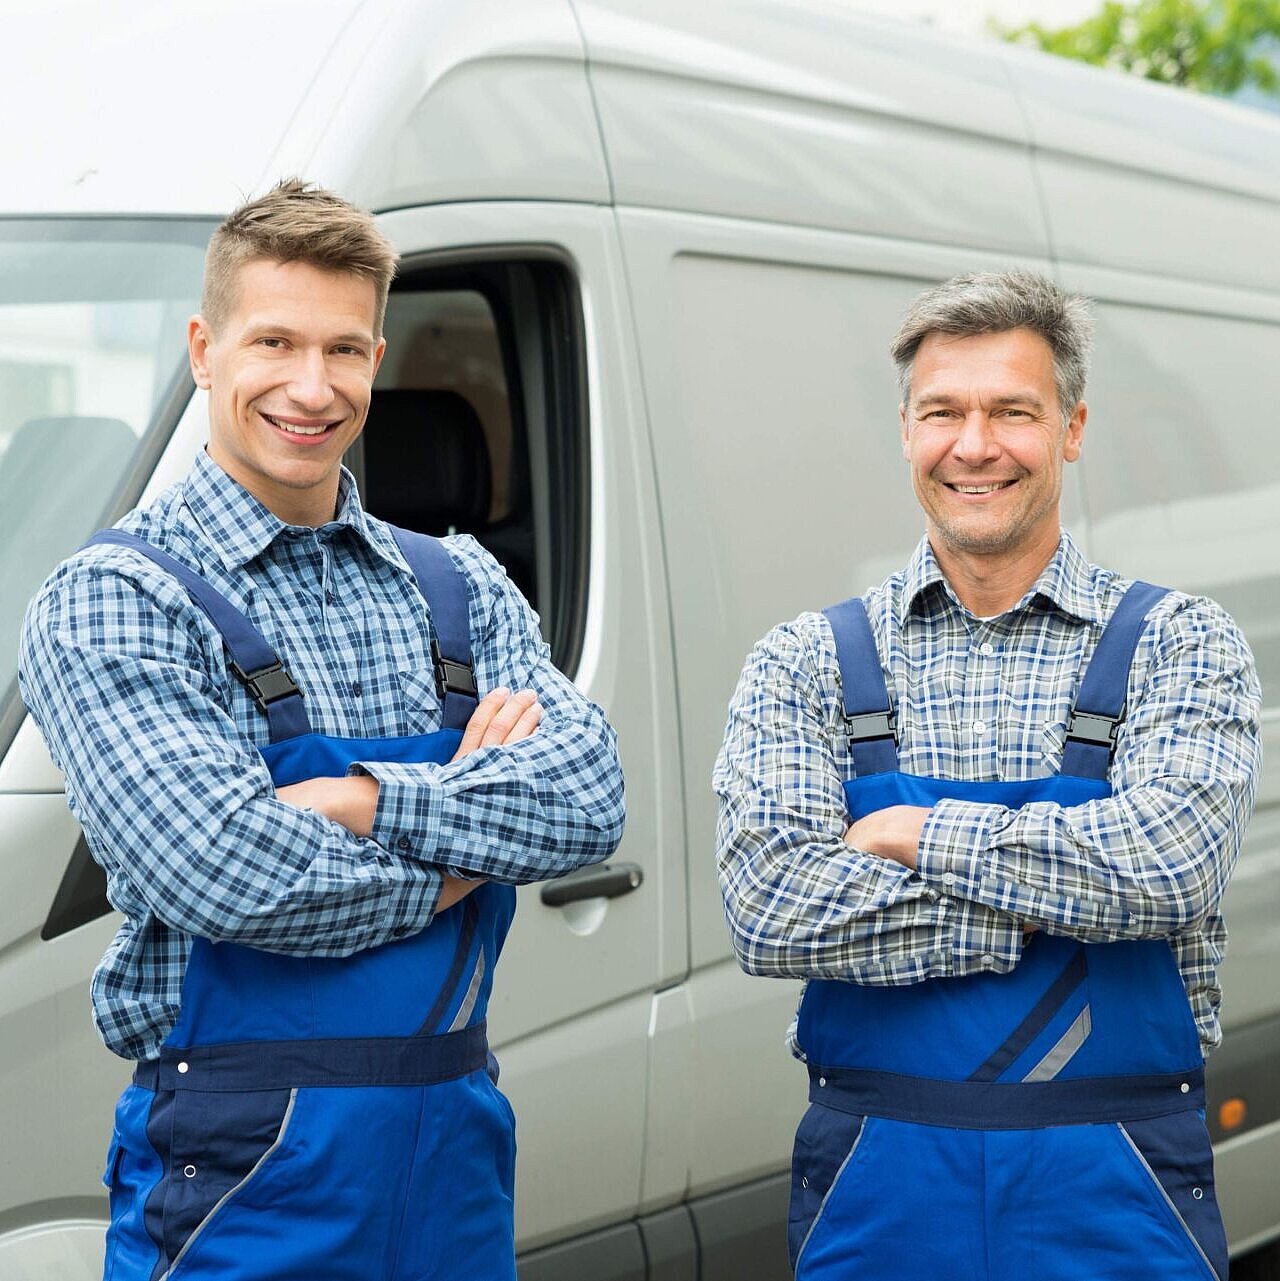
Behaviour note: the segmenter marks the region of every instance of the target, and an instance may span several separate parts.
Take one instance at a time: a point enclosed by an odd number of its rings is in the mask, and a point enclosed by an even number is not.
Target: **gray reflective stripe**
[[[277,1136],[242,1180],[225,1193],[193,1231],[175,1257],[168,1270],[163,1274],[162,1281],[171,1276],[174,1271],[202,1232],[228,1200],[249,1183],[276,1149],[281,1145],[288,1129],[296,1100],[297,1088],[291,1090],[288,1104]]]
[[[1023,1082],[1052,1081],[1081,1047],[1091,1032],[1091,1007],[1086,1003],[1080,1013],[1055,1044],[1035,1066],[1022,1078]]]
[[[1117,1128],[1145,1170],[1151,1182],[1160,1194],[1212,1276],[1218,1281],[1222,1280],[1175,1204],[1157,1177],[1138,1146],[1122,1123],[1116,1123]]]
[[[458,1031],[465,1026],[475,1006],[486,968],[486,958],[484,949],[482,944],[478,949],[478,954],[464,999],[448,1030],[450,1032]]]
[[[864,1117],[858,1133],[847,1155],[838,1170],[820,1204],[812,1222],[804,1237],[796,1256],[795,1274],[798,1276],[800,1264],[805,1250],[826,1209],[831,1197],[834,1193],[846,1168],[854,1156],[864,1136],[872,1118]]]

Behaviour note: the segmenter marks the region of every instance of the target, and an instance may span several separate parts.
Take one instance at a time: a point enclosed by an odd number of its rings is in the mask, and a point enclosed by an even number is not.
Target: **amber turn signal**
[[[1247,1106],[1243,1098],[1233,1097],[1223,1102],[1220,1106],[1218,1116],[1219,1124],[1222,1130],[1229,1131],[1236,1129],[1244,1122],[1247,1114]]]

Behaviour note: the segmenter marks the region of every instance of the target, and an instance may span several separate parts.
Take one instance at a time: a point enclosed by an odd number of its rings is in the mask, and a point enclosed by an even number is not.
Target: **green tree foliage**
[[[1280,0],[1215,0],[1211,3],[1198,3],[1194,0],[1135,0],[1131,3],[1107,0],[1097,14],[1073,26],[1050,30],[1038,22],[1012,28],[993,22],[990,27],[1002,38],[1096,65],[1115,68],[1153,80],[1219,94],[1231,94],[1249,86],[1280,97],[1280,73],[1272,56],[1280,47]]]

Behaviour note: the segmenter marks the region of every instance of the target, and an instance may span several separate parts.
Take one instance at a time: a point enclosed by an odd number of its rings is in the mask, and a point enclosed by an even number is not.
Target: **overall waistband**
[[[866,1070],[810,1066],[810,1101],[844,1112],[952,1128],[991,1130],[1033,1129],[1054,1126],[1138,1120],[1205,1107],[1204,1076],[1201,1066],[1180,1074],[1103,1077],[1011,1083],[942,1080]]]
[[[455,1079],[487,1066],[488,1054],[486,1023],[436,1036],[257,1041],[162,1049],[159,1057],[136,1064],[134,1082],[150,1090],[186,1090],[226,1092],[290,1088],[434,1084]]]

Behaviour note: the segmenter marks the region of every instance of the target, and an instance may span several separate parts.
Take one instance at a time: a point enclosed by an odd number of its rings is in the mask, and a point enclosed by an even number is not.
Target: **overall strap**
[[[472,657],[466,580],[439,539],[389,524],[391,531],[414,576],[419,589],[431,611],[434,630],[431,642],[438,695],[442,701],[443,728],[463,730],[477,704],[477,688]]]
[[[254,625],[233,605],[192,569],[140,537],[117,529],[105,529],[93,535],[83,546],[112,545],[130,548],[145,556],[176,578],[221,634],[228,653],[230,671],[244,686],[256,705],[267,717],[271,742],[276,743],[312,732],[302,694],[278,656]]]
[[[1125,699],[1131,663],[1151,609],[1170,590],[1137,580],[1131,585],[1105,628],[1084,677],[1069,718],[1061,774],[1106,780],[1113,755],[1118,729],[1126,714]]]
[[[835,640],[843,690],[844,711],[851,752],[857,777],[899,770],[896,723],[865,606],[861,598],[854,597],[823,611],[831,626]]]

